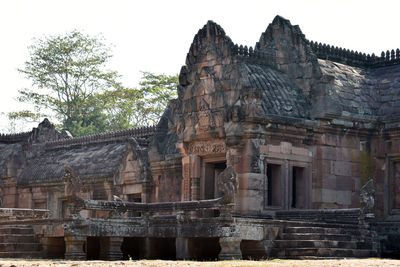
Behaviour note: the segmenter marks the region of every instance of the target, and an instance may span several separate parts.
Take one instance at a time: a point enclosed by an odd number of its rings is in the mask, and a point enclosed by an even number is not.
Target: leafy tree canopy
[[[79,136],[113,130],[117,130],[140,126],[155,124],[158,120],[170,99],[176,97],[177,75],[172,76],[163,74],[158,75],[144,71],[138,88],[126,88],[118,81],[119,75],[114,71],[106,70],[106,64],[111,57],[109,46],[105,45],[102,37],[91,37],[75,30],[65,35],[53,36],[35,40],[34,44],[29,47],[30,57],[23,69],[19,69],[32,83],[32,88],[20,90],[18,101],[33,104],[33,111],[29,110],[9,113],[8,117],[13,120],[18,119],[35,121],[46,116],[54,115],[60,123],[59,130],[68,130],[75,136]]]

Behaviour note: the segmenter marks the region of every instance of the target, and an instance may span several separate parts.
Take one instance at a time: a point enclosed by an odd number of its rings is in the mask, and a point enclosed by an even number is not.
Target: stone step
[[[327,258],[325,257],[335,258],[352,257],[356,258],[373,257],[377,256],[377,252],[373,250],[365,249],[356,249],[334,248],[287,248],[283,249],[277,248],[272,249],[272,256],[280,258],[296,258],[311,257],[315,257],[319,258],[322,257]]]
[[[8,228],[3,227],[5,228],[0,228],[0,234],[34,234],[32,227],[6,227]]]
[[[0,243],[0,252],[15,251],[22,251],[20,252],[27,251],[41,251],[42,249],[42,247],[40,243]]]
[[[362,229],[369,229],[367,228],[358,224],[354,224],[336,223],[319,222],[303,221],[289,221],[281,220],[282,223],[286,225],[286,227],[305,227],[312,228],[316,227],[327,228],[336,228],[355,229],[355,230]]]
[[[275,240],[274,243],[275,247],[280,248],[334,248],[355,249],[372,249],[373,242],[345,241],[327,240]]]
[[[293,233],[282,233],[278,239],[279,240],[322,240],[343,241],[352,241],[352,237],[350,235],[338,234],[324,234],[304,233],[299,233],[301,234]]]
[[[336,228],[316,227],[288,227],[284,228],[283,233],[308,233],[329,234],[348,234],[354,236],[360,236],[371,237],[371,232],[367,230],[356,229]]]
[[[44,257],[43,253],[40,251],[25,251],[23,252],[9,251],[7,252],[0,252],[0,258],[15,258],[34,259],[39,259]]]
[[[19,243],[23,242],[28,243],[34,243],[34,242],[38,241],[33,235],[17,234],[13,234],[11,235],[3,234],[1,235],[0,236],[0,243]]]

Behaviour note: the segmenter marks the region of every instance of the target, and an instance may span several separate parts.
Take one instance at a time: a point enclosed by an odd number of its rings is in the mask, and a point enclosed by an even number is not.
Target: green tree
[[[35,40],[34,44],[29,47],[30,60],[26,62],[24,69],[19,69],[32,83],[32,89],[24,89],[19,91],[18,101],[33,104],[35,112],[31,112],[33,116],[44,115],[49,113],[54,114],[61,123],[63,129],[73,130],[78,124],[82,127],[101,127],[103,118],[101,108],[95,105],[99,103],[95,99],[96,95],[108,90],[117,89],[122,86],[117,82],[118,74],[114,71],[105,70],[106,63],[111,57],[109,48],[104,44],[101,37],[91,37],[75,30],[63,36],[53,36]]]
[[[69,131],[75,136],[79,136],[134,127],[151,125],[157,123],[169,100],[177,96],[176,89],[178,82],[178,75],[155,74],[148,72],[143,72],[138,88],[125,88],[118,81],[119,75],[114,71],[109,71],[105,69],[107,61],[111,58],[110,50],[104,43],[101,37],[91,37],[75,30],[63,36],[52,36],[37,40],[29,47],[30,55],[30,60],[26,62],[24,69],[19,69],[32,83],[32,88],[20,90],[19,101],[33,104],[33,111],[27,110],[8,113],[9,120],[22,119],[26,121],[36,121],[46,116],[50,117],[54,116],[60,122],[59,129]]]
[[[146,126],[153,125],[157,123],[170,100],[177,97],[176,89],[178,82],[178,75],[155,74],[148,72],[142,72],[142,77],[138,88],[121,88],[104,92],[99,97],[103,103],[108,119],[108,124],[110,129],[115,130],[123,129],[141,126]]]

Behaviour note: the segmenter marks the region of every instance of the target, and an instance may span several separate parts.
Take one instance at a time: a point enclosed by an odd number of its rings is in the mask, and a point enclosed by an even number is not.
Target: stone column
[[[86,241],[86,237],[84,236],[66,236],[64,237],[66,250],[65,253],[65,259],[72,260],[86,260],[86,254],[84,251],[84,245]]]
[[[240,245],[241,239],[240,239],[236,237],[220,237],[219,239],[219,243],[221,247],[221,250],[218,256],[219,260],[225,260],[242,259],[242,254],[240,249]]]
[[[152,257],[152,239],[148,237],[147,236],[144,240],[143,249],[143,255],[140,256],[142,256],[146,259],[151,259]]]
[[[200,157],[196,155],[190,155],[189,158],[189,169],[191,184],[191,200],[199,200],[200,198]]]
[[[182,201],[189,201],[191,197],[191,192],[190,175],[189,157],[185,156],[183,157],[182,158]]]
[[[192,252],[190,246],[190,242],[189,238],[184,238],[178,237],[180,238],[176,238],[175,242],[176,246],[176,259],[179,260],[187,260],[193,258]]]
[[[121,250],[121,246],[123,241],[123,237],[106,237],[101,239],[100,250],[100,259],[105,260],[122,260],[123,258],[123,254]]]

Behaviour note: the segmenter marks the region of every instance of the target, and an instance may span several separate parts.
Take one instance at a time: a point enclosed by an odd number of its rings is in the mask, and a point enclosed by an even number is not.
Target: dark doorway
[[[304,172],[304,168],[298,167],[293,167],[292,172],[292,200],[291,207],[293,208],[297,208],[302,209],[306,208],[306,196],[307,192],[306,187],[306,182]]]
[[[87,260],[99,260],[100,256],[100,238],[98,237],[87,237],[86,244],[85,249],[86,247],[86,256]]]
[[[125,260],[129,260],[131,259],[136,260],[140,259],[145,258],[145,238],[137,237],[126,237],[128,238],[124,238],[121,248],[121,250],[123,254],[123,259]]]
[[[204,261],[213,261],[218,260],[218,253],[219,255],[221,249],[219,243],[219,238],[192,238],[194,239],[190,239],[190,248],[192,252],[193,257],[195,260]]]
[[[217,186],[217,179],[218,175],[226,169],[226,162],[206,162],[204,166],[204,181],[202,193],[203,197],[203,199],[213,199],[218,197]]]
[[[282,206],[282,187],[281,170],[281,166],[276,164],[267,164],[267,200],[266,202],[267,206]]]

